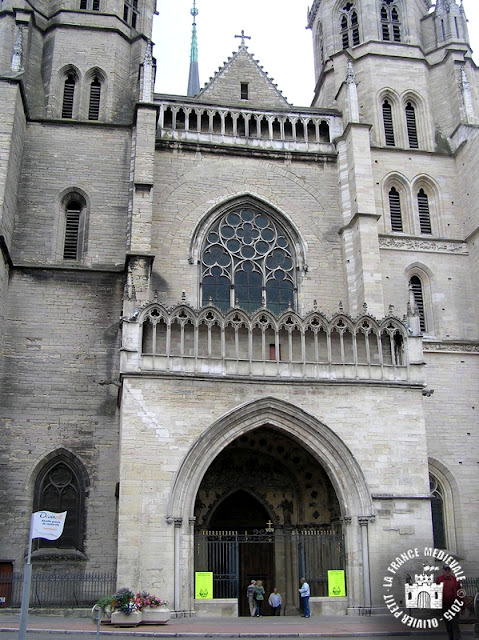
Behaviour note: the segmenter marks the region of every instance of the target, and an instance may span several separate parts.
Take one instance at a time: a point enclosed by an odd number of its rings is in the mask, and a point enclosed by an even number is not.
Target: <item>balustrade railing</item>
[[[124,331],[123,356],[123,370],[178,372],[217,375],[254,376],[311,379],[331,379],[407,381],[409,369],[406,326],[392,315],[379,322],[367,314],[354,320],[346,314],[339,313],[329,319],[315,310],[303,317],[288,310],[278,317],[267,310],[261,310],[251,315],[238,308],[224,314],[212,305],[196,311],[184,303],[168,309],[158,303],[152,303],[144,308],[136,319],[127,322]]]
[[[182,141],[214,143],[224,143],[274,149],[281,149],[295,151],[333,153],[331,140],[342,133],[341,119],[338,115],[313,113],[306,111],[277,112],[246,109],[228,109],[199,104],[168,102],[163,101],[160,106],[157,133],[157,137],[161,139]]]

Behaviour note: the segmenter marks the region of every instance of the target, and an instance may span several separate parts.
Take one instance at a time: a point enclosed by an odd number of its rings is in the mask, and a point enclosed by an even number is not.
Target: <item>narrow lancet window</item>
[[[75,76],[72,74],[68,74],[64,84],[63,98],[62,109],[62,118],[72,118],[73,116],[74,95],[75,89]]]
[[[392,187],[389,192],[389,206],[390,210],[391,230],[394,232],[402,232],[403,230],[402,215],[401,210],[400,195],[396,188]]]
[[[385,141],[387,146],[395,146],[395,140],[393,122],[392,109],[391,105],[388,100],[384,100],[382,107]]]
[[[421,233],[426,234],[431,234],[432,232],[430,216],[429,203],[428,197],[424,190],[421,188],[417,195],[418,210],[419,216],[420,229]]]
[[[406,122],[408,138],[409,146],[410,148],[417,149],[418,147],[418,138],[416,117],[415,113],[415,109],[411,102],[408,102],[405,108]]]
[[[99,118],[100,108],[101,84],[98,78],[99,77],[95,77],[90,86],[90,94],[89,109],[88,120],[98,120]]]
[[[414,297],[414,300],[418,310],[420,322],[420,328],[423,333],[426,329],[425,315],[424,300],[422,282],[418,276],[412,276],[409,283]]]

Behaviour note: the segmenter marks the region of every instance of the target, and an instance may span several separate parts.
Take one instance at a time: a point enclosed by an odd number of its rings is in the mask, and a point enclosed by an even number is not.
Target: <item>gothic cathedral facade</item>
[[[154,93],[155,62],[151,42],[155,0],[3,0],[0,9],[0,165],[1,487],[0,562],[21,571],[29,541],[29,515],[37,510],[68,511],[64,534],[57,542],[34,541],[33,571],[115,571],[118,585],[158,593],[177,611],[208,615],[243,615],[245,585],[254,577],[280,589],[287,613],[296,613],[298,577],[306,574],[312,587],[312,614],[383,610],[382,577],[392,560],[408,549],[426,546],[448,551],[470,576],[478,576],[479,374],[479,207],[479,73],[471,57],[464,9],[453,0],[314,0],[306,21],[313,38],[316,86],[311,108],[291,105],[243,42],[196,95],[180,96]],[[195,599],[194,578],[196,571],[213,572],[213,599]],[[327,570],[345,571],[346,596],[329,597]]]

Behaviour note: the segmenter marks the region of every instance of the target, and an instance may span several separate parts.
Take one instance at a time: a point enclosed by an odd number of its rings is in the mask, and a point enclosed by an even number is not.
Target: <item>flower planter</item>
[[[124,613],[119,611],[113,611],[111,615],[111,624],[115,626],[128,627],[133,627],[139,625],[142,621],[142,612],[138,611],[134,611],[129,614]]]
[[[161,605],[157,607],[153,607],[147,606],[143,607],[141,612],[143,617],[142,622],[144,624],[165,624],[169,622],[170,616],[170,611],[167,606]]]

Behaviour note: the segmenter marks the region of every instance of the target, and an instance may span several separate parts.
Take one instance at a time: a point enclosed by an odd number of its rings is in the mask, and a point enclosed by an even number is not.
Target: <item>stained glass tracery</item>
[[[223,310],[236,306],[252,312],[263,306],[276,313],[280,313],[290,307],[294,308],[295,285],[293,252],[286,234],[282,228],[265,213],[250,207],[234,209],[222,216],[209,231],[203,247],[201,266],[202,296],[203,306],[211,302]]]

